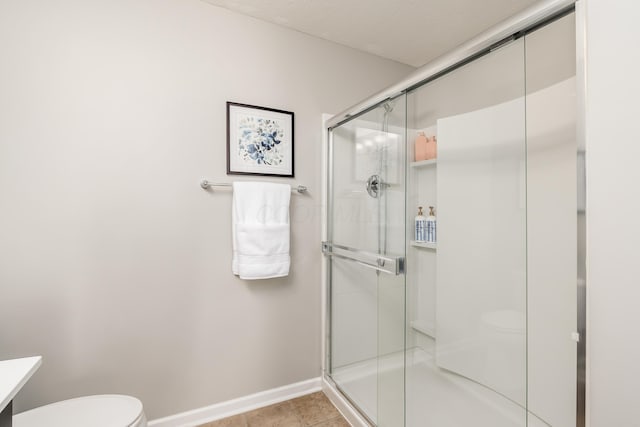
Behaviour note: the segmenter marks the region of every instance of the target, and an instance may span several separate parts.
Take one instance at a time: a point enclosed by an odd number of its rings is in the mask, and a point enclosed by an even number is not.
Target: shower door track
[[[369,111],[384,102],[416,88],[482,56],[489,53],[509,40],[521,37],[545,24],[574,11],[576,0],[545,0],[502,22],[465,43],[453,51],[440,57],[420,68],[401,81],[332,117],[326,123],[329,130],[353,118]]]
[[[363,410],[349,397],[348,393],[344,390],[333,380],[329,374],[326,374],[324,380],[333,388],[340,393],[341,397],[347,401],[351,407],[357,411],[359,416],[369,425],[366,427],[376,427],[377,425],[373,420],[369,418]]]

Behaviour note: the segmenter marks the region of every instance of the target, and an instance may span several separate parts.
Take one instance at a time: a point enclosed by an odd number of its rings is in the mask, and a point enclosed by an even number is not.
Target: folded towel
[[[242,279],[252,280],[288,276],[290,263],[289,249],[290,245],[289,208],[291,193],[290,185],[259,182],[233,182],[232,220],[232,236],[233,248],[232,271]]]

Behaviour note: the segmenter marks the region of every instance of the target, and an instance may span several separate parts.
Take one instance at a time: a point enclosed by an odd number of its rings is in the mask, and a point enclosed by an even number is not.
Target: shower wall
[[[583,0],[586,24],[580,29],[586,32],[587,43],[585,60],[588,74],[586,85],[586,101],[587,187],[588,306],[587,357],[589,364],[588,420],[591,426],[630,426],[638,423],[638,378],[636,374],[640,357],[640,341],[636,338],[640,322],[638,274],[638,242],[640,235],[638,184],[640,180],[638,130],[638,109],[640,56],[636,54],[640,32],[640,3],[632,0]]]

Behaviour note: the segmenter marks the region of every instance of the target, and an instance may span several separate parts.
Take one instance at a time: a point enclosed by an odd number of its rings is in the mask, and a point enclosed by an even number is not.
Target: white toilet
[[[13,415],[13,427],[146,427],[147,423],[142,403],[134,397],[122,395],[93,395],[57,402]]]

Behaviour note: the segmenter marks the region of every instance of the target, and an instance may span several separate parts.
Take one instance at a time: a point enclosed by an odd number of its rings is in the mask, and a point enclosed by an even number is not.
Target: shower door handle
[[[405,258],[402,256],[391,256],[387,254],[383,255],[369,252],[329,242],[322,242],[322,251],[325,256],[330,256],[355,262],[365,267],[374,269],[388,274],[399,275],[404,273]]]

